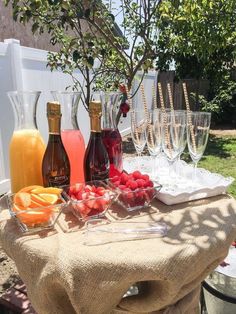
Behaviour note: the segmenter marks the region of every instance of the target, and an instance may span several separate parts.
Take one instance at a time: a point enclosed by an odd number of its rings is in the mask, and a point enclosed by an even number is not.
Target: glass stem
[[[194,163],[194,176],[193,181],[196,182],[196,175],[198,162],[199,161],[195,162]]]
[[[155,174],[156,170],[155,172],[156,168],[156,156],[154,155],[150,156],[152,157],[152,177],[154,181],[155,177]]]
[[[171,185],[173,178],[173,162],[175,161],[171,160],[172,161],[168,160],[168,175],[170,182]]]
[[[141,173],[141,153],[139,152],[137,152],[138,160],[138,169]]]

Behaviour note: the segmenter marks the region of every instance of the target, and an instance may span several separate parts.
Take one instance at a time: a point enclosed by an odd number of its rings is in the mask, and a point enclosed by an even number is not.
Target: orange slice
[[[26,207],[28,207],[30,205],[31,201],[31,197],[29,193],[23,192],[19,192],[14,195],[14,203],[21,206]]]
[[[42,203],[41,205],[40,203],[35,201],[31,199],[31,205],[30,203],[29,208],[38,208],[42,207]]]
[[[16,212],[20,211],[24,211],[25,209],[26,208],[20,205],[14,204],[13,203],[12,210]]]
[[[53,194],[60,195],[62,191],[63,190],[59,188],[49,187],[45,188],[41,187],[37,188],[36,188],[31,191],[32,193],[37,194]]]
[[[49,203],[51,202],[49,202],[43,198],[38,194],[33,194],[33,192],[31,195],[31,199],[32,201],[38,203],[36,204],[40,204],[40,206],[39,207],[52,205]]]
[[[54,194],[52,194],[42,193],[37,195],[40,197],[49,203],[49,204],[53,205],[57,203],[58,199],[58,195]]]
[[[48,222],[51,216],[52,212],[53,211],[39,211],[41,210],[35,211],[31,210],[24,213],[24,212],[17,214],[16,214],[19,220],[23,223],[29,226],[36,224],[40,224]]]
[[[43,188],[41,186],[37,185],[31,185],[33,186],[28,186],[21,189],[19,192],[30,192],[34,189],[39,188]]]

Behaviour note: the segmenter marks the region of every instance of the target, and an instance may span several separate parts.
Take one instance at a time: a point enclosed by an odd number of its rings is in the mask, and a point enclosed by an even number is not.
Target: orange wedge
[[[50,218],[52,211],[46,211],[48,212],[42,211],[35,211],[31,210],[24,213],[21,213],[17,214],[18,219],[20,219],[22,223],[23,223],[29,226],[36,224],[39,224],[48,222]]]
[[[53,205],[57,203],[58,201],[58,195],[54,194],[40,193],[42,194],[39,194],[37,195],[46,201],[51,205]]]
[[[36,204],[40,204],[40,207],[44,206],[48,206],[51,205],[48,201],[43,198],[38,194],[33,194],[32,192],[31,197],[31,199],[32,201],[38,203]]]
[[[31,201],[31,197],[29,193],[23,192],[19,192],[14,195],[14,203],[21,206],[26,207],[28,207],[30,205]]]
[[[31,205],[30,203],[29,208],[38,208],[42,207],[42,203],[41,205],[40,203],[35,201],[31,199]],[[49,205],[48,203],[47,207]]]
[[[49,187],[44,188],[42,187],[38,187],[40,188],[36,188],[31,191],[32,193],[37,194],[53,194],[60,195],[62,191],[63,190],[59,188]]]
[[[20,211],[24,211],[25,209],[26,208],[20,205],[14,204],[13,205],[12,207],[13,211],[17,212]]]
[[[31,185],[33,186],[28,186],[21,189],[19,192],[30,192],[34,189],[39,188],[43,188],[41,186],[37,185]]]

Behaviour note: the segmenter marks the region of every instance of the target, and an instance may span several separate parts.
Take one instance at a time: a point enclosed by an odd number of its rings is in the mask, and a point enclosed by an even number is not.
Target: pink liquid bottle
[[[62,118],[61,123],[61,136],[63,144],[66,150],[67,154],[69,158],[71,171],[70,182],[71,186],[72,185],[79,182],[84,182],[84,176],[83,163],[85,151],[85,145],[83,136],[79,128],[77,117],[78,107],[81,96],[80,92],[51,91],[54,98],[54,100],[58,101],[61,105]]]
[[[120,104],[121,94],[118,92],[100,92],[100,96],[102,104],[102,136],[103,142],[107,150],[109,158],[110,164],[110,169],[109,176],[112,177],[121,173],[123,169],[122,154],[122,139],[120,133],[116,124],[116,117]]]

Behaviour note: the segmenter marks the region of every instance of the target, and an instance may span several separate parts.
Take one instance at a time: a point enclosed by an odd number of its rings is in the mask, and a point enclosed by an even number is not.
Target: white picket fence
[[[38,127],[46,143],[48,138],[48,129],[46,115],[46,102],[52,99],[50,92],[52,90],[65,90],[65,88],[73,84],[70,76],[58,71],[51,72],[49,68],[46,67],[47,63],[47,51],[20,46],[20,40],[12,39],[7,39],[3,42],[0,42],[0,127],[0,194],[8,190],[9,188],[9,163],[8,148],[10,139],[14,129],[14,117],[12,108],[9,100],[7,96],[7,91],[18,90],[37,90],[42,92],[38,102],[37,119]],[[88,142],[90,125],[88,115],[85,109],[80,104],[78,115],[78,122],[86,143]],[[144,83],[148,101],[150,101],[152,84],[156,73],[150,73],[146,78]],[[122,136],[130,132],[130,117],[121,120],[119,127]],[[140,94],[136,97],[138,104],[142,105]],[[82,80],[82,77],[78,70],[75,74],[77,78]]]

